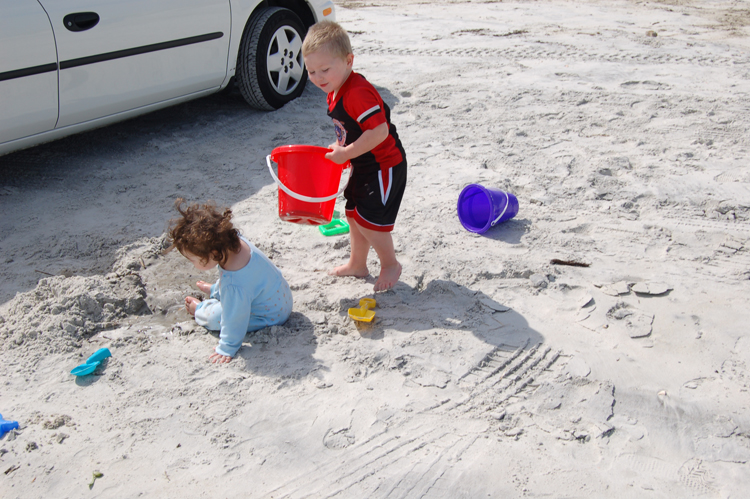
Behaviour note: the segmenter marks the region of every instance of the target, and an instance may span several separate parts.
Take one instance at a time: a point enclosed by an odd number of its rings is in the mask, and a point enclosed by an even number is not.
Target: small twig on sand
[[[493,36],[498,37],[507,37],[516,35],[525,34],[527,33],[527,30],[515,30],[506,33],[493,35]]]
[[[588,267],[591,265],[590,264],[572,261],[568,261],[556,259],[552,259],[550,263],[554,265],[562,265],[580,267]]]
[[[57,276],[54,274],[38,270],[35,269],[35,272],[50,276]]]

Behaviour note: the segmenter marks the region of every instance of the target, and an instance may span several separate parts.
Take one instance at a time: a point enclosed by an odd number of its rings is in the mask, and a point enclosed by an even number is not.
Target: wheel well
[[[288,9],[292,11],[299,16],[305,27],[308,28],[313,25],[316,21],[312,11],[308,5],[304,0],[268,0],[259,4],[253,13],[265,7],[280,7]]]

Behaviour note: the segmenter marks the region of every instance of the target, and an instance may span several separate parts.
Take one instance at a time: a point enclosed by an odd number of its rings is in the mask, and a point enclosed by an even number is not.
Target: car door
[[[60,64],[59,88],[60,94],[60,116],[57,128],[87,121],[220,86],[226,76],[231,17],[229,0],[40,0],[47,10],[55,33]]]
[[[57,74],[57,59],[53,32],[47,15],[37,0],[0,0],[0,73],[0,143],[2,143],[53,129],[58,117]]]

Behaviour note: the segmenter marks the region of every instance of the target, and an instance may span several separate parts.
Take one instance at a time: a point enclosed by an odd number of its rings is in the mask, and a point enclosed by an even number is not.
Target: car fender
[[[230,0],[231,14],[232,18],[231,25],[230,41],[227,65],[227,76],[221,87],[227,86],[231,78],[235,76],[239,49],[244,30],[254,13],[263,8],[278,6],[288,8],[289,2],[282,2],[271,0]],[[303,0],[298,0],[299,7],[307,9],[307,13],[303,15],[295,11],[308,27],[324,18],[335,22],[335,9],[333,0],[312,2]],[[330,12],[326,17],[323,13],[330,8]]]

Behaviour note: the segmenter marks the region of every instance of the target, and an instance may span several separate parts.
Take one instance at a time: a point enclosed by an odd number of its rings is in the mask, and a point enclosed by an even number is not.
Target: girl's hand
[[[348,155],[345,148],[340,146],[337,144],[331,144],[328,149],[332,149],[332,152],[326,153],[324,157],[330,160],[337,164],[342,164],[346,163],[349,159]]]
[[[229,363],[232,359],[233,358],[229,356],[225,356],[215,352],[209,357],[209,361],[213,363]]]
[[[201,280],[202,281],[197,281],[196,285],[199,290],[207,294],[210,294],[211,290],[211,284]]]

